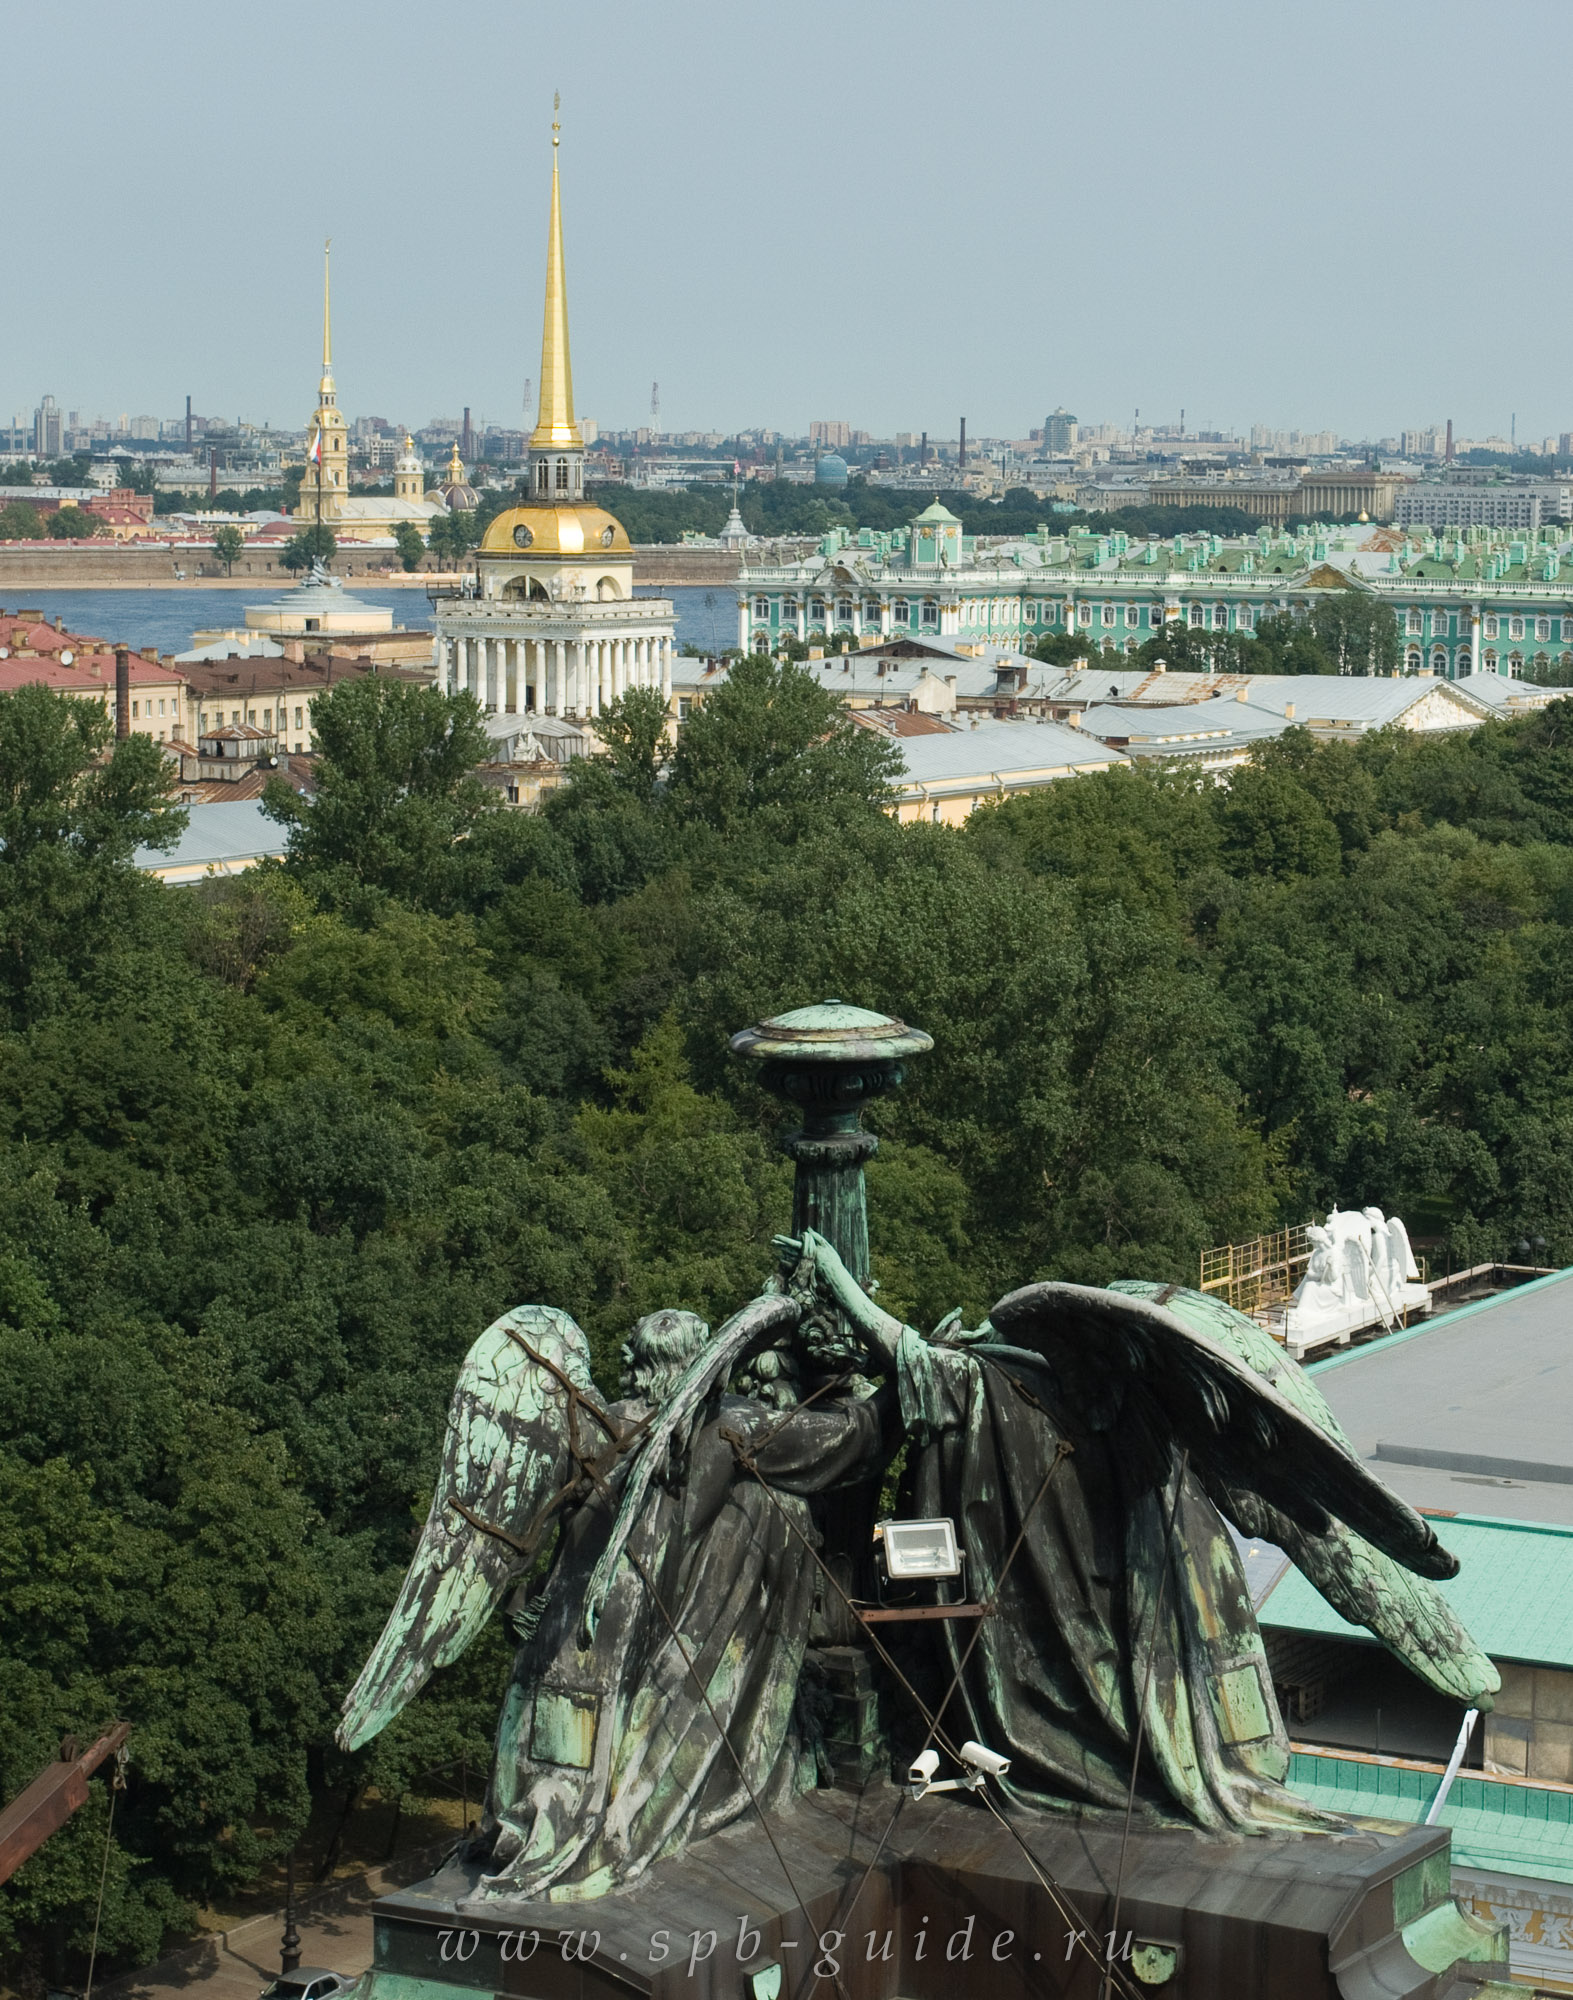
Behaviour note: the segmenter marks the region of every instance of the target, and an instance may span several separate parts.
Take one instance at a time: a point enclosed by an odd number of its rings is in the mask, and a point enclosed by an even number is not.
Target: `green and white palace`
[[[1476,671],[1515,677],[1554,667],[1573,669],[1573,538],[1563,526],[1518,533],[1483,526],[1434,532],[1361,526],[1261,532],[1234,540],[1199,534],[1146,539],[1043,528],[1025,539],[988,542],[963,534],[961,522],[936,500],[905,529],[890,532],[834,530],[803,560],[767,566],[745,564],[738,585],[739,646],[771,650],[792,634],[809,646],[870,645],[902,634],[1025,648],[1045,634],[1076,630],[1094,646],[1131,651],[1170,626],[1250,633],[1269,614],[1306,612],[1329,590],[1364,590],[1393,605],[1404,644],[1404,668],[1454,679]]]

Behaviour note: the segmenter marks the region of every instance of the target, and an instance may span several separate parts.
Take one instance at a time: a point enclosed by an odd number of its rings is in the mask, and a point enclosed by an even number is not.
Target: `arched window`
[[[760,597],[755,599],[754,614],[757,619],[768,620],[770,613],[770,602],[768,598]]]
[[[1549,617],[1537,617],[1535,624],[1535,637],[1539,640],[1549,640],[1551,636],[1551,622]]]
[[[566,459],[560,458],[556,464],[556,486],[559,492],[566,492],[569,484],[568,463]]]
[[[1509,677],[1518,678],[1522,676],[1523,666],[1523,660],[1521,655],[1516,652],[1509,656],[1507,664],[1507,670]]]
[[[1105,627],[1112,628],[1116,621],[1116,608],[1110,604],[1106,604],[1101,607],[1101,624]]]
[[[1418,649],[1411,649],[1406,656],[1406,671],[1411,674],[1418,673],[1422,664],[1422,656]]]
[[[1220,604],[1215,607],[1213,617],[1214,630],[1226,631],[1228,626],[1228,609],[1226,605]]]
[[[1440,677],[1446,677],[1447,657],[1445,651],[1437,648],[1433,653],[1431,662],[1434,673]]]
[[[537,490],[545,495],[550,489],[550,480],[549,467],[545,461],[541,461],[537,467]]]
[[[1125,623],[1128,628],[1134,628],[1139,625],[1141,613],[1139,607],[1132,605],[1126,607],[1125,616]]]
[[[837,601],[836,614],[838,622],[850,623],[853,617],[853,605],[851,599],[843,598]]]
[[[1525,636],[1525,622],[1522,616],[1515,615],[1509,619],[1509,639],[1519,640]]]
[[[1495,649],[1489,649],[1483,654],[1482,665],[1484,671],[1495,673],[1498,669],[1498,657]]]
[[[924,600],[922,608],[922,625],[926,628],[937,628],[939,623],[939,607],[935,600]]]
[[[907,624],[910,620],[910,606],[906,600],[898,598],[894,602],[892,609],[893,621],[899,624]]]
[[[1193,628],[1200,628],[1204,622],[1205,612],[1202,606],[1193,604],[1189,608],[1189,626]]]

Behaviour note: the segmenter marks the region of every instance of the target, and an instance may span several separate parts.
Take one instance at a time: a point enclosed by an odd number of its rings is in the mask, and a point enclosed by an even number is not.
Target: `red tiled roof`
[[[11,657],[0,661],[0,694],[25,686],[42,683],[59,692],[112,697],[117,679],[113,652],[78,656],[69,667],[62,665],[57,657]],[[157,665],[133,654],[129,662],[131,687],[179,685],[184,680],[178,669],[168,665]]]
[[[885,733],[900,738],[956,733],[954,726],[941,717],[924,712],[892,708],[879,708],[854,711],[851,718],[855,723],[871,732]]]

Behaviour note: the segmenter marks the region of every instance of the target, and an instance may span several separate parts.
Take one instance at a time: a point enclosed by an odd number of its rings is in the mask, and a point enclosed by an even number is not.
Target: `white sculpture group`
[[[1431,1298],[1417,1267],[1403,1222],[1373,1206],[1359,1211],[1330,1210],[1323,1225],[1308,1228],[1311,1252],[1305,1276],[1292,1296],[1285,1314],[1285,1336],[1291,1352],[1298,1356],[1314,1346],[1330,1342],[1344,1343],[1356,1331],[1378,1324],[1391,1330],[1416,1310],[1428,1310]]]

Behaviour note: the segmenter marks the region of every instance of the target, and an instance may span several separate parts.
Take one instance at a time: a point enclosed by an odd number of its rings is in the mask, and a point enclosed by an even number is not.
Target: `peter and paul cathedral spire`
[[[537,423],[529,441],[530,493],[535,502],[578,502],[583,496],[584,441],[574,416],[568,318],[562,232],[558,154],[561,127],[555,114],[552,129],[553,151],[545,301]],[[560,97],[554,96],[554,114],[560,107]]]
[[[336,388],[332,370],[330,278],[331,237],[324,244],[323,317],[323,355],[318,406],[312,418],[297,517],[333,527],[348,490],[348,430],[336,399]]]
[[[327,238],[324,247],[323,340],[323,368],[320,390],[323,402],[331,405],[334,400],[334,384],[332,374],[330,283],[331,238]]]

